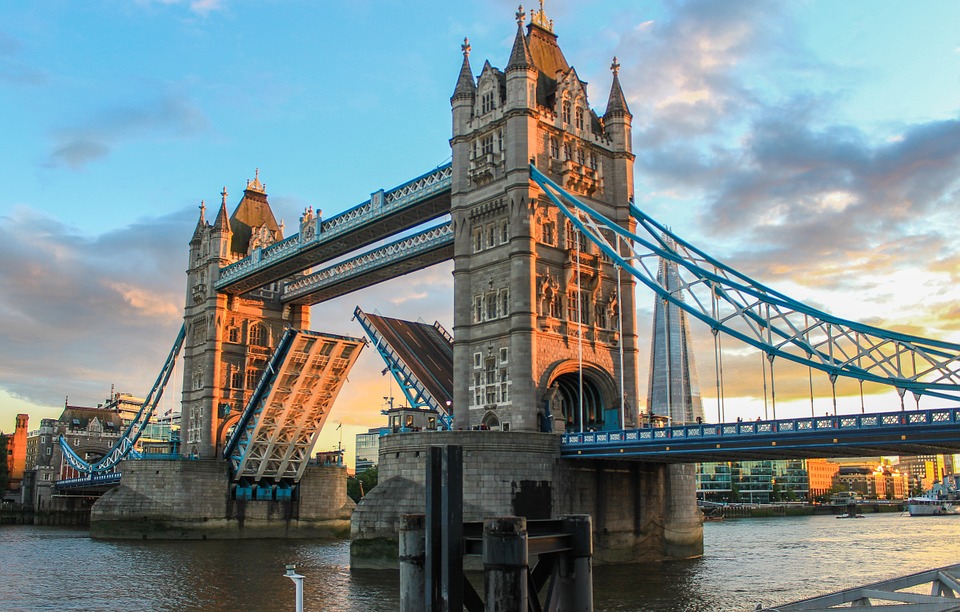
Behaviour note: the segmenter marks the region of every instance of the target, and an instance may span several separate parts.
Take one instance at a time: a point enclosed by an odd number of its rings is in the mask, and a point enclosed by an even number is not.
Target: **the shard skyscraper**
[[[700,393],[699,379],[693,354],[690,348],[691,343],[686,312],[659,296],[655,296],[647,404],[648,414],[668,417],[671,424],[677,425],[701,422],[704,416]],[[677,264],[661,258],[657,280],[678,299],[682,300],[684,296],[679,292],[680,282]]]

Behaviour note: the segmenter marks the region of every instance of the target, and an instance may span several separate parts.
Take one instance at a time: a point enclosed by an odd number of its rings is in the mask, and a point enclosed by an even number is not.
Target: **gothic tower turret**
[[[568,223],[530,179],[530,163],[607,216],[629,227],[628,205],[633,195],[628,109],[623,99],[609,103],[610,126],[588,107],[586,85],[567,62],[541,4],[523,33],[525,13],[517,12],[518,31],[504,73],[486,61],[474,86],[465,55],[452,104],[454,118],[452,216],[456,235],[454,263],[455,303],[454,328],[455,426],[535,431],[619,426],[621,404],[626,405],[627,425],[635,422],[637,406],[636,331],[633,282],[625,273],[617,283],[618,270]],[[623,96],[615,70],[613,89]]]
[[[232,215],[228,217],[226,187],[221,193],[221,205],[213,225],[205,221],[205,207],[201,205],[200,217],[189,246],[188,284],[184,317],[187,333],[183,349],[184,371],[181,424],[182,454],[211,459],[219,455],[227,434],[250,398],[264,368],[286,327],[309,328],[309,306],[285,306],[280,303],[278,287],[274,284],[237,297],[217,292],[214,287],[221,268],[282,239],[282,226],[277,223],[267,200],[266,191],[257,171],[254,179],[248,181],[243,197]]]

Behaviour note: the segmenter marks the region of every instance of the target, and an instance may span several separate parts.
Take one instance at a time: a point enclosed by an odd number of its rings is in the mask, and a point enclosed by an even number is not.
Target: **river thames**
[[[283,576],[285,564],[296,563],[298,572],[304,575],[304,608],[311,611],[383,612],[398,610],[398,571],[350,571],[348,541],[99,541],[89,539],[85,530],[52,527],[6,526],[0,528],[0,609],[14,611],[46,610],[123,611],[138,610],[183,611],[294,610],[294,585]],[[690,562],[595,567],[595,610],[599,611],[750,611],[759,603],[768,606],[931,568],[960,562],[960,517],[912,517],[896,514],[868,514],[864,519],[838,520],[832,516],[732,520],[704,525],[705,557]]]

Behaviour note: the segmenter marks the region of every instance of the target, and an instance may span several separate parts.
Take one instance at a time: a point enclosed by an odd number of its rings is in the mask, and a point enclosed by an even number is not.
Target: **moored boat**
[[[907,501],[907,506],[910,516],[927,516],[960,515],[960,505],[956,499],[950,499],[945,495],[940,494],[935,490],[931,490],[920,496],[911,497]]]

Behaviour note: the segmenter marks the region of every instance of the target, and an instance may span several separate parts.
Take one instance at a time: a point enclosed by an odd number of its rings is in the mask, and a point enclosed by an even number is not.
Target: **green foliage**
[[[735,481],[731,486],[730,502],[737,503],[741,501],[740,491],[738,486]]]
[[[8,437],[0,433],[0,492],[4,492],[7,490],[9,483],[9,476],[7,460],[8,452]]]
[[[359,503],[360,499],[368,493],[377,485],[378,479],[378,469],[375,467],[362,471],[354,477],[349,478],[347,482],[347,494],[355,502]]]

